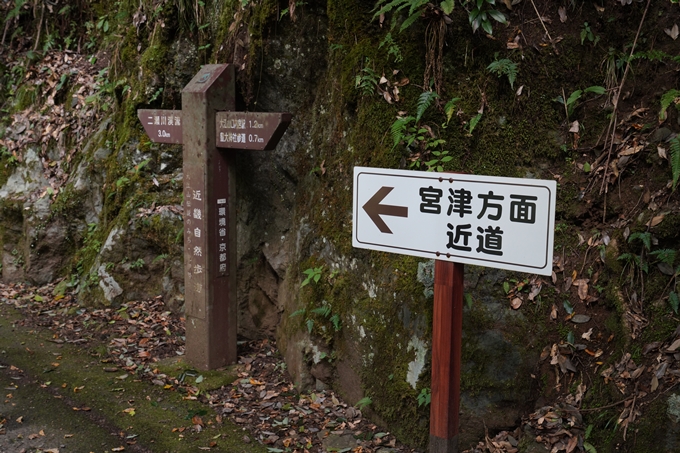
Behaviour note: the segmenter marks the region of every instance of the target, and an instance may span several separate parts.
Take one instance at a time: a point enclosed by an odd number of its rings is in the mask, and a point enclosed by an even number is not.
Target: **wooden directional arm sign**
[[[162,143],[179,144],[183,143],[182,132],[183,132],[181,110],[176,110],[140,109],[138,112],[138,117],[151,141]]]
[[[285,132],[293,116],[289,113],[239,112],[223,111],[225,112],[216,112],[216,145],[219,148],[251,150],[273,150],[276,146]],[[143,125],[147,134],[153,142],[176,144],[183,144],[182,110],[139,109],[138,117]]]
[[[353,242],[354,247],[371,249],[441,260],[547,275],[551,275],[552,266],[556,181],[413,171],[355,167],[354,173]]]
[[[263,113],[241,112],[217,112],[216,116],[217,130],[217,148],[233,148],[255,150],[273,150],[290,123],[292,117],[290,113]]]

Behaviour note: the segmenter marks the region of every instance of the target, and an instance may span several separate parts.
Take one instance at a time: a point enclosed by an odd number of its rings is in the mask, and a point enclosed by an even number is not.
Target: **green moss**
[[[680,236],[680,214],[671,213],[666,216],[661,223],[654,228],[653,233],[659,240],[668,241],[677,240]]]
[[[0,155],[0,187],[4,186],[14,170],[14,164],[9,162],[9,157],[4,155]]]
[[[21,85],[18,89],[14,97],[14,107],[13,105],[15,111],[21,111],[26,109],[34,105],[38,99],[38,89],[34,86]]]
[[[224,386],[228,386],[232,384],[238,376],[233,367],[230,367],[225,370],[224,369],[209,371],[197,371],[182,358],[176,357],[172,357],[160,361],[156,365],[157,372],[171,376],[179,376],[184,374],[185,378],[185,383],[190,383],[195,386],[202,392],[207,392],[218,389]]]
[[[213,43],[212,44],[213,48],[218,49],[214,54],[216,58],[220,52],[219,50],[221,45],[227,41],[231,34],[230,30],[234,21],[234,14],[236,11],[237,2],[233,1],[225,1],[220,5],[221,9],[217,21],[216,31],[214,35]],[[236,27],[238,27],[237,23]]]
[[[92,349],[57,346],[49,342],[52,334],[33,331],[28,333],[13,328],[11,324],[20,318],[17,314],[9,313],[5,308],[0,320],[1,329],[11,331],[12,335],[2,339],[1,349],[14,358],[12,363],[34,376],[48,376],[43,374],[46,367],[51,369],[49,376],[51,391],[71,401],[75,407],[89,406],[107,421],[115,432],[134,433],[140,445],[153,445],[155,450],[182,453],[209,447],[210,442],[216,441],[218,448],[224,451],[243,452],[266,452],[265,448],[259,444],[249,444],[246,448],[241,441],[242,430],[229,422],[215,423],[209,408],[199,402],[184,398],[182,393],[141,381],[133,374],[123,373],[115,374],[103,372],[99,354]],[[226,384],[229,379],[233,382],[234,372],[203,372],[205,379],[199,386],[204,391]],[[191,426],[191,417],[196,414],[204,414],[205,431],[189,435],[173,432],[173,428]],[[161,363],[170,376],[177,375],[188,368],[178,362]],[[59,367],[50,366],[58,354],[61,358]],[[64,404],[60,399],[50,398],[54,404]],[[123,410],[134,408],[134,415]],[[25,353],[26,347],[31,351],[30,355]],[[124,374],[128,377],[119,379]]]
[[[144,76],[147,79],[155,75],[162,74],[167,66],[167,62],[169,47],[166,43],[160,42],[155,42],[150,45],[142,54],[139,60]]]
[[[66,217],[78,211],[81,207],[82,201],[79,196],[81,194],[76,194],[73,183],[69,183],[61,189],[54,201],[50,206],[51,212],[55,215]]]

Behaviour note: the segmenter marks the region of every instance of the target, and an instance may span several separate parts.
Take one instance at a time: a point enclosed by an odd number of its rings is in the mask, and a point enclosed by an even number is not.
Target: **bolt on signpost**
[[[362,248],[435,259],[430,426],[430,453],[458,453],[464,271],[464,263],[551,276],[552,266],[556,181],[455,174],[449,174],[361,167],[355,167],[353,195],[353,247]]]
[[[291,121],[290,113],[263,113],[235,112],[234,66],[229,64],[204,66],[182,91],[182,110],[138,110],[138,116],[151,140],[162,143],[183,144],[184,212],[185,311],[186,319],[186,360],[199,369],[214,369],[236,361],[237,312],[236,299],[236,247],[235,180],[231,154],[217,149],[273,150]]]

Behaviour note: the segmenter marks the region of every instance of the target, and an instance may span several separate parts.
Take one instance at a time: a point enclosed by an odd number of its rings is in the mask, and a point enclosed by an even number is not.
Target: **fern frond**
[[[661,262],[671,266],[673,265],[675,260],[676,254],[676,250],[670,249],[659,249],[661,250],[656,250],[650,253],[650,255],[654,256]]]
[[[461,99],[456,97],[457,98],[453,98],[446,103],[444,109],[445,114],[447,118],[447,124],[449,123],[455,111],[456,103]]]
[[[399,118],[393,123],[390,129],[391,136],[393,140],[393,148],[397,146],[404,138],[404,132],[406,129],[406,127],[410,122],[416,120],[411,116],[406,116],[408,117]]]
[[[677,100],[680,98],[680,90],[675,89],[671,89],[663,94],[660,101],[661,107],[659,114],[659,121],[662,122],[667,119],[667,110],[670,105],[674,103],[680,108],[680,105]]]
[[[634,232],[629,236],[628,241],[630,244],[633,240],[638,239],[643,243],[645,247],[649,250],[651,249],[651,234],[648,232]]]
[[[436,92],[432,91],[424,91],[420,96],[418,102],[416,118],[416,122],[420,121],[421,118],[424,113],[429,107],[434,99],[438,98],[440,96]]]
[[[382,5],[384,5],[374,14],[373,19],[381,15],[389,12],[393,10],[398,11],[409,5],[409,0],[393,0],[388,3],[389,0],[379,0],[376,5],[375,10]]]
[[[514,82],[516,79],[518,72],[518,64],[508,59],[502,59],[500,60],[496,60],[487,66],[487,70],[492,73],[496,74],[499,78],[503,75],[506,75],[511,86],[511,89],[514,89]]]
[[[374,14],[373,19],[383,14],[391,12],[395,13],[409,7],[408,16],[409,16],[401,27],[401,31],[402,31],[413,23],[422,13],[428,2],[428,0],[393,0],[388,3],[389,0],[379,0],[375,9],[379,9],[380,5],[384,5]]]
[[[422,14],[423,10],[418,10],[417,12],[409,16],[402,24],[400,28],[400,32],[402,32],[415,22]]]
[[[680,136],[676,136],[670,143],[670,161],[673,181],[672,188],[673,192],[675,190],[680,176]]]
[[[410,0],[409,2],[411,5],[409,12],[409,15],[413,15],[418,9],[418,14],[422,13],[422,8],[424,8],[427,4],[429,0]]]

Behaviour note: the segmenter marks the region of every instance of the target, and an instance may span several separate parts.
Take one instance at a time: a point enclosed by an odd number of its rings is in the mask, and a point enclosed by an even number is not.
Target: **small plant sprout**
[[[427,8],[435,9],[439,9],[445,14],[449,14],[454,10],[455,0],[445,0],[438,2],[432,2],[428,0],[378,0],[376,8],[381,8],[374,14],[373,19],[379,18],[387,13],[396,13],[403,10],[407,12],[407,17],[402,23],[400,27],[400,32],[406,29],[414,23],[417,19],[421,17]],[[489,0],[493,2],[495,0]]]
[[[592,30],[588,22],[584,22],[581,31],[580,35],[581,39],[581,45],[583,45],[586,39],[594,45],[596,45],[599,41],[600,37],[595,35]]]
[[[417,397],[418,405],[419,407],[423,406],[427,406],[430,405],[431,401],[431,389],[429,388],[423,388]]]
[[[395,64],[401,62],[403,59],[400,48],[394,40],[391,33],[388,33],[380,44],[378,48],[385,46],[387,50],[388,56],[393,56]]]
[[[445,104],[444,108],[444,112],[446,116],[446,122],[442,127],[446,128],[450,122],[455,112],[456,108],[457,102],[461,100],[462,99],[458,97],[454,97]]]
[[[308,275],[301,284],[301,288],[307,285],[311,282],[318,283],[321,277],[323,266],[304,270],[303,274]]]
[[[673,103],[680,112],[680,90],[674,89],[670,90],[665,92],[661,97],[660,102],[659,121],[664,122],[667,118],[667,110]]]
[[[578,105],[578,100],[586,93],[593,93],[598,95],[602,95],[606,92],[605,88],[601,86],[591,86],[583,90],[576,90],[570,94],[570,95],[565,101],[565,93],[563,89],[561,95],[554,99],[554,101],[564,105],[567,122]]]
[[[483,112],[479,112],[476,116],[472,117],[468,124],[466,125],[465,129],[467,133],[466,136],[471,137],[474,130],[481,119],[483,115]]]
[[[467,4],[472,2],[473,6],[468,15],[469,21],[472,27],[474,33],[481,27],[483,31],[490,35],[493,33],[493,28],[491,23],[491,19],[503,24],[507,24],[507,19],[503,13],[495,9],[495,0],[468,0]]]
[[[487,66],[487,70],[491,73],[497,75],[499,78],[505,75],[507,77],[511,87],[514,91],[514,82],[516,79],[518,72],[518,67],[517,63],[515,63],[508,59],[498,59],[498,54],[496,53],[495,57],[495,61]]]
[[[366,65],[361,69],[360,73],[356,76],[355,81],[355,88],[360,92],[362,96],[370,96],[377,93],[377,88],[379,80],[380,79],[376,72],[369,66],[370,61],[367,57],[366,61]]]
[[[359,410],[362,410],[373,402],[371,398],[367,396],[359,400],[355,405]]]

